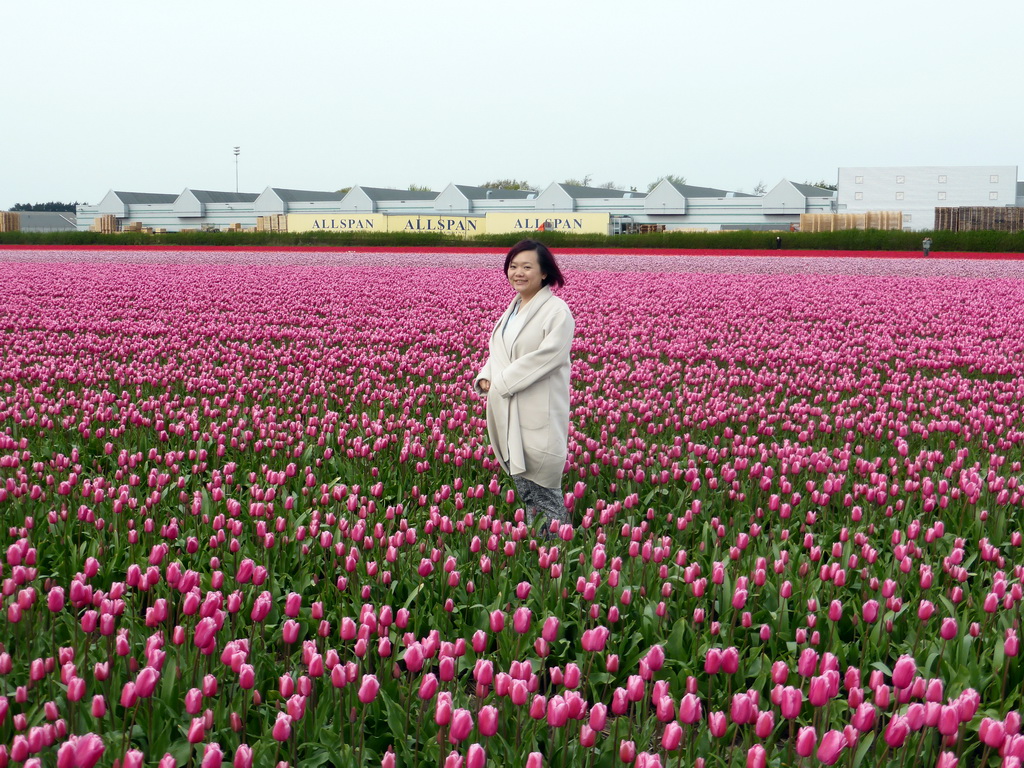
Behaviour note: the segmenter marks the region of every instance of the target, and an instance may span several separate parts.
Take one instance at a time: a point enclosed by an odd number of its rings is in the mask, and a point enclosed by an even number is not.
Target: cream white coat
[[[567,456],[570,383],[570,353],[575,327],[574,319],[568,306],[545,286],[522,308],[519,329],[509,338],[501,333],[519,297],[514,299],[498,321],[490,337],[488,360],[474,381],[478,392],[480,379],[490,380],[487,407],[488,435],[497,460],[509,475],[521,475],[543,487],[560,489]]]

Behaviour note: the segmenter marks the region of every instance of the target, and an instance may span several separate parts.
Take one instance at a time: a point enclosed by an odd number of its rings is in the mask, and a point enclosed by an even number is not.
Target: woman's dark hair
[[[553,255],[546,245],[538,241],[530,239],[523,239],[513,246],[506,257],[504,265],[504,273],[507,277],[509,266],[515,256],[522,252],[529,251],[536,251],[538,255],[538,265],[542,273],[547,275],[542,281],[543,286],[553,285],[560,288],[565,285],[565,279],[558,266]]]

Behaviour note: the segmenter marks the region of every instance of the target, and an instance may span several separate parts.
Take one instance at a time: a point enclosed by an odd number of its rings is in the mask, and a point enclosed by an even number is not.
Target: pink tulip
[[[218,743],[214,742],[206,745],[203,757],[201,764],[201,768],[221,768],[223,760],[223,753]]]
[[[135,686],[135,692],[138,697],[143,698],[149,698],[153,693],[160,677],[160,673],[151,667],[146,666],[140,671],[136,679]]]
[[[783,718],[791,720],[796,719],[799,715],[802,708],[803,700],[803,694],[800,689],[790,686],[786,686],[782,691],[780,706],[780,713]]]
[[[65,602],[65,594],[63,588],[55,585],[49,592],[47,596],[47,602],[48,610],[52,612],[58,612],[63,609]]]
[[[847,739],[841,731],[831,730],[825,733],[818,748],[817,755],[818,761],[825,765],[833,765],[839,758],[844,750],[848,745]]]
[[[483,768],[486,762],[486,753],[483,747],[477,743],[471,743],[467,751],[466,762],[466,768]]]
[[[441,692],[438,696],[435,705],[435,713],[434,718],[436,724],[443,727],[450,725],[452,718],[454,709],[452,705],[452,701],[451,694],[447,692]]]
[[[505,614],[499,610],[495,610],[491,612],[489,621],[490,625],[490,629],[492,633],[497,633],[503,631],[505,624]]]
[[[727,726],[726,718],[724,713],[719,711],[715,711],[708,714],[708,725],[711,735],[716,738],[721,738],[725,735]]]
[[[760,743],[749,748],[746,758],[746,768],[766,768],[767,764],[767,753],[764,747]]]
[[[979,737],[983,743],[992,748],[997,749],[1002,746],[1006,736],[1003,724],[1001,721],[986,717],[981,720],[978,730]]]
[[[530,630],[531,618],[531,613],[529,609],[523,606],[516,609],[513,615],[513,627],[514,631],[520,634],[525,634]]]
[[[628,764],[634,762],[636,755],[636,747],[634,742],[629,740],[620,741],[618,754],[621,762]]]
[[[884,732],[884,737],[887,744],[892,748],[897,748],[902,746],[910,732],[910,728],[906,718],[899,715],[894,715],[887,726]]]
[[[700,699],[694,693],[687,693],[682,697],[679,707],[679,719],[684,723],[691,725],[699,721],[702,717],[702,707]]]
[[[366,705],[371,702],[376,698],[380,685],[375,675],[369,674],[363,676],[358,692],[359,701]]]
[[[471,714],[467,709],[458,708],[453,711],[449,731],[449,740],[452,744],[456,744],[466,739],[474,727],[474,722]]]
[[[862,605],[862,616],[865,622],[870,623],[877,621],[879,614],[879,603],[871,598]]]
[[[799,756],[804,757],[808,757],[813,753],[817,743],[817,737],[815,729],[811,726],[803,726],[798,730],[796,742],[796,751]]]
[[[291,726],[292,718],[284,712],[278,712],[276,720],[272,730],[272,736],[276,741],[281,742],[287,741],[291,735]]]
[[[499,721],[497,708],[491,705],[485,705],[480,710],[478,717],[478,728],[482,736],[492,736],[496,734]]]
[[[1017,657],[1019,650],[1019,640],[1017,634],[1012,628],[1007,628],[1004,643],[1004,655],[1007,657]]]
[[[893,686],[898,689],[908,688],[917,672],[915,660],[910,656],[906,655],[901,655],[893,668],[892,679]]]
[[[539,752],[531,752],[527,757],[525,764],[525,768],[543,768],[544,765],[543,760],[543,755]]]
[[[80,768],[93,768],[101,758],[105,750],[105,746],[101,737],[92,733],[88,733],[78,737],[75,748],[75,759],[76,765]]]
[[[681,726],[675,722],[669,722],[666,726],[663,732],[661,741],[663,749],[669,752],[677,750],[681,744],[683,733]]]
[[[757,714],[755,722],[755,734],[762,739],[766,739],[771,735],[775,725],[773,712],[769,711],[764,711]]]
[[[945,640],[952,640],[957,636],[958,630],[958,626],[955,619],[948,617],[941,622],[940,631],[940,636]]]
[[[237,747],[233,760],[233,768],[252,768],[253,762],[253,750],[246,744],[242,743]]]

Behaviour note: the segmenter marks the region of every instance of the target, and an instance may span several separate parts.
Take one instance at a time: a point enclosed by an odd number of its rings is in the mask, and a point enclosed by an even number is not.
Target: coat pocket
[[[520,425],[522,429],[541,429],[546,427],[550,421],[549,389],[546,383],[542,381],[520,392],[516,396],[518,406]]]

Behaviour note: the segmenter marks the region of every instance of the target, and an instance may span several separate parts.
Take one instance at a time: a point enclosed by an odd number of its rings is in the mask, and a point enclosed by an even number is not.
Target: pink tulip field
[[[542,536],[530,529],[486,442],[485,401],[471,390],[494,323],[512,296],[497,253],[427,253],[0,250],[4,287],[0,313],[0,767],[361,766],[448,768],[816,766],[1006,766],[1024,762],[1019,641],[1024,578],[1024,263],[1011,261],[722,257],[567,254],[559,257],[569,284],[559,293],[576,315],[570,445],[563,492],[574,523]]]

